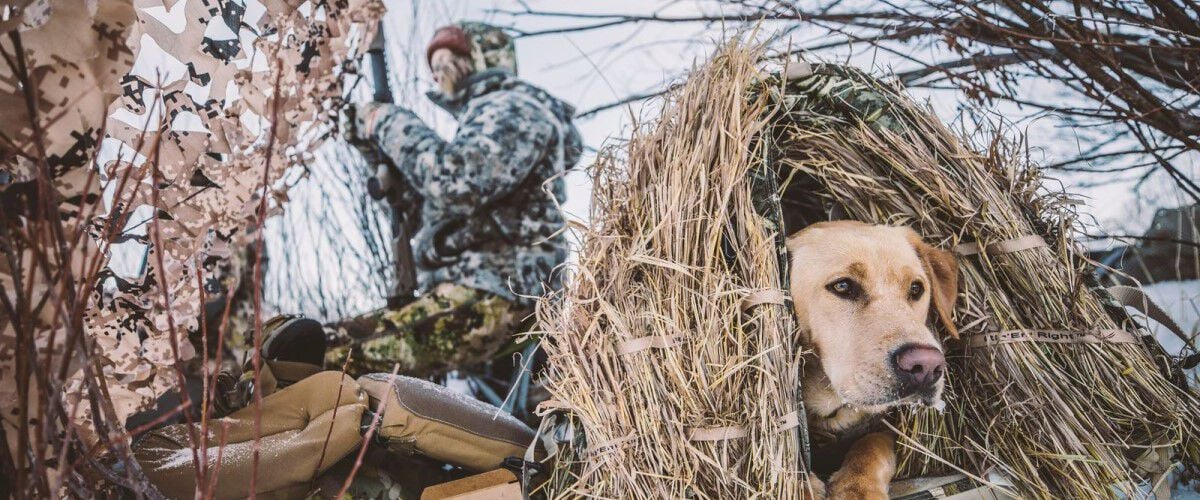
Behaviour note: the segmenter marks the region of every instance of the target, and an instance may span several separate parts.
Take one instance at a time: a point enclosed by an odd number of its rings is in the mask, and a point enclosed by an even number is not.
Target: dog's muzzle
[[[901,347],[894,352],[892,361],[893,369],[901,387],[902,396],[919,395],[927,399],[935,398],[939,380],[943,377],[945,369],[945,358],[940,349],[932,346],[916,344],[908,344]]]

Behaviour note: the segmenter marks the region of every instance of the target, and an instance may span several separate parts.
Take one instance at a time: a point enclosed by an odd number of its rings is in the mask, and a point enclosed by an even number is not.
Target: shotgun
[[[411,238],[418,220],[421,201],[419,194],[409,186],[388,157],[372,140],[365,147],[360,147],[369,165],[374,166],[374,175],[368,179],[368,193],[377,200],[386,198],[392,210],[391,221],[393,236],[393,255],[395,267],[395,285],[387,299],[388,306],[392,308],[401,307],[414,300],[417,287],[415,260],[411,244]],[[377,26],[376,34],[367,52],[371,65],[374,102],[390,103],[394,102],[388,79],[383,22]]]

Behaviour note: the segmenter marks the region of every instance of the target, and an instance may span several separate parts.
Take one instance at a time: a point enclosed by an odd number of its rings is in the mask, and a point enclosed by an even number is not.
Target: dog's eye
[[[827,285],[826,287],[829,291],[842,298],[854,300],[860,295],[861,290],[858,284],[854,281],[848,278],[841,278]]]
[[[914,301],[919,300],[922,296],[924,292],[924,286],[922,282],[918,281],[914,281],[910,286],[909,291],[909,300]]]

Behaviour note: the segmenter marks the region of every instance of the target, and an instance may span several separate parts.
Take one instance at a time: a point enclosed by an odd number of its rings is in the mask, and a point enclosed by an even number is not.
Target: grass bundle
[[[572,480],[553,483],[551,496],[623,498],[802,498],[806,492],[798,395],[800,352],[794,338],[794,322],[778,291],[782,288],[778,229],[772,220],[756,216],[751,175],[764,144],[759,139],[769,123],[768,97],[748,92],[757,75],[757,49],[732,44],[666,98],[659,119],[637,129],[628,143],[603,151],[594,167],[593,224],[584,236],[577,270],[563,295],[543,302],[538,313],[549,367],[545,380],[556,407],[567,410],[584,432],[587,443],[574,464],[559,464]]]
[[[900,421],[910,446],[977,473],[990,468],[1009,475],[1023,498],[1110,498],[1117,495],[1111,485],[1150,478],[1135,462],[1149,449],[1172,446],[1178,457],[1194,464],[1198,453],[1190,437],[1196,432],[1200,409],[1195,395],[1173,381],[1162,348],[1109,306],[1103,293],[1091,287],[1089,266],[1076,253],[1077,226],[1069,197],[1045,190],[1037,168],[1029,163],[1023,148],[995,133],[970,139],[951,131],[929,109],[917,105],[901,91],[850,68],[820,64],[808,75],[791,80],[773,98],[779,114],[773,136],[781,168],[810,183],[810,195],[820,195],[851,218],[870,222],[913,226],[928,241],[948,249],[973,241],[986,251],[960,258],[960,296],[955,317],[964,341],[950,343],[950,378],[947,414],[925,411],[905,415]],[[1101,337],[1117,329],[1135,332],[1133,343],[1098,342],[1082,343],[1017,342],[981,345],[982,336],[997,332],[1090,332]],[[936,471],[944,462],[909,450],[902,457],[902,473],[917,475]],[[994,244],[1030,236],[1042,237],[1046,245],[1015,251],[1000,251]]]

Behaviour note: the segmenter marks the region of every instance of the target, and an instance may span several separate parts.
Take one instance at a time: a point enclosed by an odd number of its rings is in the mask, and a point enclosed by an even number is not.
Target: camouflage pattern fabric
[[[355,119],[373,122],[355,124],[391,158],[402,177],[423,199],[413,247],[420,292],[425,292],[440,283],[456,283],[528,305],[533,297],[560,287],[560,280],[552,270],[566,260],[565,223],[558,204],[566,198],[562,173],[576,163],[582,151],[581,139],[571,121],[574,108],[502,69],[491,69],[468,76],[453,97],[431,92],[430,97],[459,120],[457,135],[449,142],[440,137],[409,110],[386,104],[367,104]]]
[[[471,58],[476,72],[496,68],[505,70],[513,74],[517,74],[517,65],[514,45],[512,38],[501,29],[484,23],[472,22],[462,22],[457,25],[463,30],[471,44]]]
[[[813,65],[811,74],[787,81],[784,94],[777,99],[777,108],[784,113],[803,112],[803,117],[812,120],[841,120],[843,116],[859,120],[876,129],[902,133],[909,129],[906,117],[899,113],[894,100],[900,89],[883,84],[868,74],[854,67],[830,64]]]
[[[523,319],[530,314],[530,309],[505,298],[488,292],[452,284],[442,284],[414,302],[398,309],[388,309],[349,320],[337,327],[325,360],[326,368],[337,370],[345,365],[347,373],[356,377],[368,373],[392,371],[394,364],[399,364],[399,373],[412,376],[427,376],[489,360],[512,339]],[[374,332],[363,338],[351,338],[348,332]]]
[[[392,476],[385,468],[391,462],[386,461],[365,461],[356,472],[349,488],[340,500],[393,500],[418,499],[423,486],[419,483],[415,484],[407,483]],[[340,488],[347,473],[336,482],[332,482],[327,490],[321,491],[329,494],[323,498],[331,498]]]

